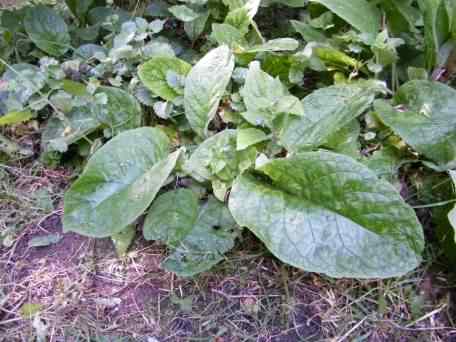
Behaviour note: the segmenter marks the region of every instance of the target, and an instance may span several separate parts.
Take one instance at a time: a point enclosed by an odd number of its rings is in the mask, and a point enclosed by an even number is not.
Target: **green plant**
[[[20,51],[14,65],[4,60],[2,121],[11,124],[35,118],[45,123],[42,136],[42,152],[76,154],[89,158],[82,173],[65,195],[64,230],[98,238],[111,237],[118,243],[124,235],[129,244],[133,225],[145,213],[144,238],[163,241],[171,252],[162,267],[187,277],[206,270],[220,261],[241,236],[240,227],[247,227],[282,261],[305,270],[323,273],[333,277],[384,278],[402,275],[420,265],[425,243],[423,229],[412,206],[438,207],[452,206],[454,191],[437,203],[405,201],[398,192],[406,183],[420,191],[419,178],[438,175],[450,182],[449,172],[456,167],[456,90],[450,85],[456,33],[455,6],[448,0],[397,1],[337,0],[292,1],[224,0],[155,2],[140,15],[90,1],[66,2],[69,9],[34,6],[14,14],[23,19],[23,28],[15,32],[1,21],[5,35],[20,34],[40,67],[22,62]],[[285,28],[263,29],[262,12],[290,6],[296,10]],[[440,243],[453,249],[454,208],[447,219],[447,215],[434,216],[441,232]]]

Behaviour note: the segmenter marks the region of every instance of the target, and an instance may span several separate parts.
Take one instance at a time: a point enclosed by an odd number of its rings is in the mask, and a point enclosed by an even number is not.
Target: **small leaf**
[[[240,93],[247,108],[247,112],[242,115],[251,125],[264,126],[272,128],[274,119],[282,113],[297,115],[302,115],[302,106],[300,102],[296,97],[289,95],[288,91],[278,78],[274,78],[268,74],[261,70],[259,62],[255,61],[250,64],[244,86],[241,90]]]
[[[24,21],[25,29],[31,40],[42,50],[53,56],[61,56],[70,48],[70,37],[67,26],[63,18],[52,9],[42,5],[29,7]]]
[[[254,128],[246,128],[244,129],[238,129],[237,132],[237,149],[238,151],[243,150],[250,146],[254,145],[258,143],[269,139],[269,138],[262,130]]]
[[[121,133],[115,137],[102,147],[90,158],[84,171],[78,179],[65,194],[65,199],[63,225],[65,232],[72,231],[91,237],[108,237],[121,231],[136,220],[151,203],[162,186],[174,168],[181,151],[175,152],[168,156],[169,140],[159,128],[144,127]]]
[[[236,130],[226,129],[209,138],[198,146],[184,166],[185,171],[197,180],[202,182],[208,180],[229,183],[240,173],[254,164],[256,156],[256,149],[252,146],[239,152],[236,147],[237,134]]]
[[[230,49],[226,46],[222,46],[212,50],[201,59],[191,70],[186,79],[185,86],[184,96],[185,114],[192,128],[199,136],[203,137],[207,135],[208,124],[216,114],[220,101],[229,82],[234,68],[234,57]]]
[[[191,69],[191,65],[178,58],[172,57],[154,57],[140,66],[138,69],[138,74],[141,80],[147,88],[157,95],[168,101],[172,101],[176,97],[180,95],[168,84],[166,75],[169,71],[173,71],[178,75],[186,76]]]
[[[195,20],[199,17],[200,14],[194,11],[190,8],[184,5],[176,5],[168,8],[169,12],[170,12],[178,19],[184,22],[189,22]]]
[[[62,238],[62,236],[58,234],[49,234],[47,235],[34,237],[29,241],[28,246],[31,247],[44,247],[49,246],[49,245],[58,243]]]
[[[288,51],[292,51],[296,50],[299,46],[299,42],[297,40],[290,38],[280,38],[276,39],[270,40],[265,43],[248,48],[242,52],[248,53],[271,52]]]
[[[43,305],[38,303],[24,303],[21,307],[19,311],[20,311],[20,314],[23,319],[30,319],[38,313],[43,310]]]
[[[16,124],[30,120],[33,116],[33,114],[29,111],[22,111],[18,112],[9,112],[2,116],[0,116],[0,126],[8,125],[12,125]]]
[[[129,225],[121,231],[111,236],[111,240],[112,240],[118,256],[121,257],[125,256],[135,236],[136,232],[135,226],[133,225]]]

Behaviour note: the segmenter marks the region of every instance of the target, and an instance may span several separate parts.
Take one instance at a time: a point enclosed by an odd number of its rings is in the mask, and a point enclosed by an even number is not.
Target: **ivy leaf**
[[[402,275],[419,265],[424,244],[423,231],[412,208],[405,203],[392,185],[378,178],[372,171],[349,157],[329,152],[310,152],[295,155],[289,158],[273,160],[258,168],[262,178],[250,173],[239,176],[234,183],[229,200],[229,208],[237,223],[250,229],[259,239],[263,241],[271,252],[282,261],[307,271],[323,273],[333,277],[376,278],[386,278]]]
[[[456,110],[456,91],[441,83],[422,80],[415,80],[404,84],[397,92],[393,100],[394,107],[386,101],[376,101],[375,108],[383,122],[388,126],[408,144],[418,152],[435,162],[442,170],[456,167],[456,118],[454,114]]]
[[[42,50],[53,56],[60,56],[67,52],[70,46],[71,40],[66,23],[58,13],[52,9],[42,5],[30,7],[27,12],[24,23],[26,31],[33,43]]]
[[[192,128],[199,136],[203,137],[207,135],[208,124],[216,114],[220,101],[229,82],[234,68],[234,57],[230,49],[225,45],[212,50],[203,57],[191,70],[186,79],[185,85],[184,98],[185,114]]]
[[[280,143],[290,151],[294,151],[314,148],[325,144],[330,136],[334,133],[339,130],[365,111],[372,103],[378,93],[387,92],[383,83],[376,81],[360,81],[350,84],[342,84],[319,89],[304,98],[302,102],[304,109],[304,113],[301,117],[293,116],[286,117],[279,130]]]
[[[369,34],[374,39],[380,29],[381,18],[380,11],[372,4],[365,0],[352,0],[348,1],[344,0],[310,0],[324,6],[355,28],[359,30],[360,32]]]
[[[63,225],[65,232],[72,231],[91,237],[108,237],[121,231],[136,220],[152,202],[159,190],[175,167],[180,151],[168,155],[169,139],[159,128],[144,127],[121,133],[115,137],[102,147],[90,158],[84,171],[78,179],[65,194],[65,199]]]
[[[239,233],[236,224],[229,211],[224,204],[210,197],[208,201],[199,208],[197,212],[193,212],[194,219],[191,223],[191,230],[180,240],[170,256],[162,263],[162,267],[169,271],[173,272],[180,276],[189,277],[209,269],[220,261],[224,259],[223,254],[233,248],[235,239]],[[169,208],[176,209],[175,204],[170,203]]]
[[[138,75],[145,86],[155,94],[168,101],[174,100],[179,94],[167,83],[167,73],[170,71],[183,76],[187,75],[191,68],[191,65],[181,59],[174,57],[168,57],[158,56],[150,59],[138,68]]]
[[[259,62],[255,61],[250,63],[244,86],[240,92],[247,109],[243,116],[251,125],[264,126],[272,128],[274,119],[280,114],[283,113],[298,115],[302,115],[302,106],[299,100],[295,97],[290,95],[287,89],[281,82],[279,78],[274,78],[268,74],[261,70]]]

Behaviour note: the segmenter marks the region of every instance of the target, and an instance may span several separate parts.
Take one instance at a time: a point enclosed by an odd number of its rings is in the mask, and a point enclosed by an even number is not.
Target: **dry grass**
[[[64,170],[49,170],[35,163],[26,167],[1,166],[1,234],[9,237],[8,246],[0,248],[0,341],[161,341],[374,341],[456,341],[453,303],[454,285],[435,263],[427,262],[419,269],[403,278],[379,281],[334,280],[285,266],[272,257],[252,235],[245,233],[236,250],[229,254],[226,260],[211,271],[192,279],[178,278],[160,268],[160,262],[167,253],[163,246],[142,240],[139,234],[127,257],[118,258],[109,240],[94,240],[66,233],[58,243],[44,247],[29,247],[31,238],[52,233],[61,235],[62,193],[71,176]],[[43,200],[37,193],[47,193],[47,200]]]

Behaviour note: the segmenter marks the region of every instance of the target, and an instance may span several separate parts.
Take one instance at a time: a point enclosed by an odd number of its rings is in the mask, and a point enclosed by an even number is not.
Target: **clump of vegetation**
[[[372,279],[398,277],[416,269],[421,264],[426,244],[436,247],[438,256],[454,266],[456,214],[454,187],[456,180],[456,91],[453,86],[456,58],[456,4],[447,0],[400,1],[338,0],[204,0],[135,2],[119,7],[105,0],[66,1],[62,2],[23,2],[0,12],[0,127],[0,147],[3,160],[29,160],[37,157],[50,167],[63,166],[74,168],[79,174],[64,195],[63,231],[95,238],[111,238],[120,255],[129,248],[139,227],[145,240],[159,241],[167,245],[168,255],[160,267],[187,278],[208,270],[221,261],[243,236],[243,228],[253,233],[276,258],[292,267],[337,278]],[[34,126],[40,134],[39,146],[22,146],[14,140],[24,122]]]

